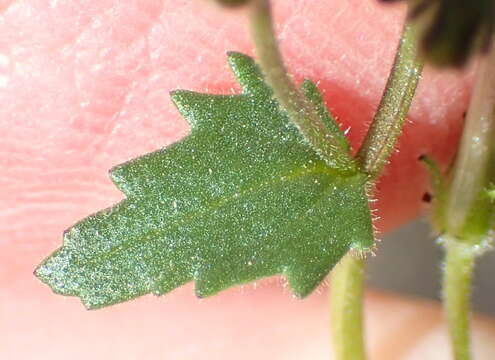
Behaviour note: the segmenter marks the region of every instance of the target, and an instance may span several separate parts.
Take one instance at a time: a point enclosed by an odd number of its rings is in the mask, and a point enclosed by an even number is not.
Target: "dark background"
[[[441,284],[443,251],[441,246],[437,244],[425,219],[418,219],[387,235],[378,244],[376,255],[368,258],[366,275],[368,287],[389,290],[411,295],[420,296],[436,299],[440,299],[441,293]],[[473,307],[475,311],[495,316],[495,248],[478,258],[473,283]]]

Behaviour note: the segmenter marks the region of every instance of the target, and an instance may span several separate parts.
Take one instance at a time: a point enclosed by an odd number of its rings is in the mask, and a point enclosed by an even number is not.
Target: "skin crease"
[[[229,49],[253,54],[243,11],[226,12],[207,1],[147,0],[76,0],[70,1],[14,0],[0,2],[0,133],[0,205],[0,359],[224,359],[330,359],[328,308],[325,286],[304,301],[293,299],[279,277],[227,291],[210,299],[196,300],[189,284],[162,298],[148,296],[106,309],[87,312],[77,299],[54,295],[31,274],[37,264],[61,244],[63,230],[82,218],[123,198],[109,180],[106,172],[114,165],[169,144],[186,135],[189,130],[169,100],[168,91],[178,88],[215,93],[231,93],[239,90],[226,66],[225,52]],[[404,13],[403,6],[382,7],[373,0],[322,1],[274,0],[277,29],[288,66],[298,83],[304,77],[317,80],[327,102],[356,147],[362,139],[380,97],[392,60]],[[420,199],[427,188],[426,174],[417,161],[419,155],[429,153],[447,167],[455,151],[470,90],[469,75],[427,69],[398,148],[377,187],[377,228],[382,234],[426,210]],[[371,292],[366,295],[367,337],[372,359],[449,359],[449,349],[440,310],[436,304]],[[489,320],[477,318],[474,333],[477,359],[492,359],[494,351],[495,325]]]

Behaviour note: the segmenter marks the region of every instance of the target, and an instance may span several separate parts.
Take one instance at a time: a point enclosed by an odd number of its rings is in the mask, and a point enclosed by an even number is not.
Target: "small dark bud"
[[[426,203],[431,203],[432,199],[432,195],[430,193],[426,192],[423,194],[422,201]]]

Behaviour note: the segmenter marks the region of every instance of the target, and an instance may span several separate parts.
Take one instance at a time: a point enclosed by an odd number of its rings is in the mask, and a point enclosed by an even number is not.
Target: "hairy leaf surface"
[[[97,308],[128,300],[147,293],[163,294],[193,280],[197,295],[203,297],[212,295],[228,287],[276,274],[284,274],[295,294],[302,297],[310,293],[350,248],[368,249],[373,243],[373,234],[365,187],[366,177],[360,173],[350,173],[329,167],[305,141],[272,96],[253,60],[243,54],[231,53],[228,60],[243,90],[241,95],[210,95],[184,91],[173,92],[172,99],[192,128],[189,136],[167,148],[130,161],[111,170],[112,181],[126,194],[126,199],[117,205],[86,218],[65,232],[63,246],[42,263],[35,274],[57,293],[80,297],[88,308]],[[315,85],[305,81],[302,91],[315,105],[329,130],[348,148],[345,138],[325,108]]]

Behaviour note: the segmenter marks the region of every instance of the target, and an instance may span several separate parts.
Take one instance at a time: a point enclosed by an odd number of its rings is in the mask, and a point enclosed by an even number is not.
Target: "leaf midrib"
[[[171,225],[167,230],[171,228],[185,225],[205,215],[205,214],[214,212],[234,200],[240,200],[247,195],[262,188],[275,185],[280,183],[297,179],[307,175],[321,173],[326,174],[330,176],[335,175],[335,171],[326,166],[323,162],[318,162],[307,167],[301,166],[300,170],[292,171],[288,174],[280,174],[280,176],[273,176],[268,180],[235,193],[229,196],[227,196],[216,202],[212,202],[210,206],[201,210],[183,214],[182,219]],[[88,260],[82,261],[77,261],[77,264],[84,267],[90,264],[96,264],[114,256],[120,252],[128,249],[135,245],[135,238],[123,242],[106,252],[100,255],[96,255]],[[151,229],[145,233],[138,235],[144,240],[138,240],[142,244],[156,238],[148,235],[155,234],[159,234],[165,230],[162,227],[157,229]]]

